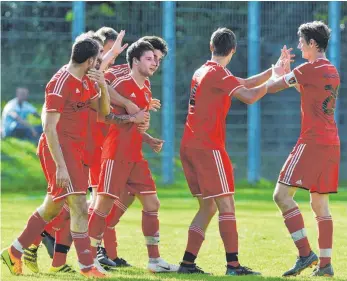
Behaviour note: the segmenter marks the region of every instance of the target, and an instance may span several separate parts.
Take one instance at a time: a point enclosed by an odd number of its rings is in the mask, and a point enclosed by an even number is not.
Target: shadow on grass
[[[131,280],[138,281],[164,280],[173,281],[177,280],[188,281],[192,280],[197,281],[228,281],[232,280],[239,281],[265,281],[263,280],[272,281],[277,281],[288,280],[288,278],[279,277],[259,276],[215,276],[217,275],[210,276],[206,275],[180,274],[175,273],[149,274],[147,271],[134,268],[132,269],[123,270],[118,270],[110,276],[107,280],[118,281],[127,281]],[[312,278],[304,276],[306,277],[300,277],[300,280],[312,280]],[[346,281],[345,279],[335,278],[333,280],[340,281]],[[328,279],[324,278],[319,280],[323,281]]]

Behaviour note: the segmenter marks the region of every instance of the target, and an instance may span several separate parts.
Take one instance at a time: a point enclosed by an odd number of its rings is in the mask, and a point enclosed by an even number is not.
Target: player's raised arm
[[[105,71],[109,66],[118,56],[121,53],[127,48],[128,44],[124,44],[122,47],[122,41],[125,35],[125,31],[123,30],[121,30],[117,37],[117,38],[111,49],[103,56],[102,64],[101,62],[100,69],[101,71]]]
[[[235,90],[233,96],[240,100],[242,102],[248,104],[252,104],[254,103],[263,97],[267,92],[267,84],[265,83],[261,85],[256,87],[254,87],[249,89],[245,87],[241,87]]]
[[[265,71],[259,74],[250,77],[245,79],[237,77],[237,80],[243,85],[247,88],[253,88],[260,85],[264,83],[270,79],[272,75],[272,68],[270,68]],[[293,54],[291,54],[292,48],[288,49],[287,48],[285,44],[281,50],[281,54],[275,66],[276,70],[282,72],[282,75],[289,72],[291,70],[287,71],[284,67],[284,61],[288,60],[291,61],[296,56]]]
[[[70,181],[70,178],[68,173],[66,164],[61,150],[57,132],[56,128],[58,123],[60,119],[61,114],[58,112],[46,112],[42,114],[43,120],[43,131],[46,137],[47,143],[51,154],[55,163],[56,167],[56,182],[59,187],[63,188],[67,187]]]
[[[92,70],[89,70],[87,75],[92,81],[96,82],[100,90],[100,97],[97,99],[92,99],[91,107],[95,110],[101,115],[105,116],[109,114],[110,112],[110,99],[108,91],[108,89],[104,76],[103,72],[100,70],[94,69],[90,69]]]

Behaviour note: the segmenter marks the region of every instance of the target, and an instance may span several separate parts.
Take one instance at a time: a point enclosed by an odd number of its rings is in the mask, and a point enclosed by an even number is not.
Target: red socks
[[[316,218],[318,225],[318,244],[320,249],[320,253],[319,257],[320,261],[319,265],[320,267],[324,267],[329,264],[331,263],[332,248],[333,240],[333,224],[332,217],[330,216],[326,216],[324,217],[316,217]]]
[[[220,213],[219,216],[219,228],[221,237],[223,241],[226,253],[227,264],[235,267],[239,266],[238,257],[238,235],[236,223],[236,219],[234,213]]]
[[[90,243],[90,239],[87,232],[83,233],[71,232],[71,235],[75,246],[78,258],[79,264],[80,262],[80,267],[82,271],[87,271],[92,267],[94,263],[93,258],[91,254]]]
[[[27,225],[26,226],[26,227],[22,233],[14,243],[12,244],[11,249],[12,254],[17,258],[21,258],[23,251],[24,253],[24,248],[28,248],[32,243],[42,232],[47,223],[47,222],[43,220],[43,219],[37,211],[29,218]]]
[[[93,213],[90,218],[88,227],[89,231],[89,234],[91,242],[91,246],[92,254],[93,258],[96,258],[97,252],[97,247],[100,246],[102,240],[106,225],[106,220],[107,214],[105,214],[101,212],[96,209],[94,209]]]
[[[150,212],[142,211],[142,230],[145,237],[148,253],[149,258],[156,258],[160,257],[158,245],[159,241],[159,227],[158,212]]]
[[[304,257],[309,255],[311,251],[311,250],[306,233],[306,230],[304,226],[304,223],[302,215],[298,207],[294,207],[296,208],[291,209],[284,213],[283,214],[285,221],[284,221],[287,228],[290,233],[295,244],[299,251],[299,255]]]

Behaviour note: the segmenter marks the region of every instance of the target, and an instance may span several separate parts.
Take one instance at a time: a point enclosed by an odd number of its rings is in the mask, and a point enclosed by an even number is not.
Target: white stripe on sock
[[[306,233],[306,229],[304,228],[301,229],[295,232],[291,233],[292,238],[294,242],[296,242],[306,237],[307,236]]]

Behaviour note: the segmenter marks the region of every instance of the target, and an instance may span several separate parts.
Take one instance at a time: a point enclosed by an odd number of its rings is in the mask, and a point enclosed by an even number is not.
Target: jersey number
[[[195,102],[195,98],[196,92],[198,86],[198,82],[197,84],[196,82],[192,90],[191,91],[189,101],[189,113],[192,114],[194,113]]]
[[[323,101],[322,108],[324,113],[328,115],[333,115],[335,111],[336,104],[336,100],[338,96],[339,86],[334,89],[331,84],[327,85],[325,85],[325,90],[330,92],[331,94]]]

